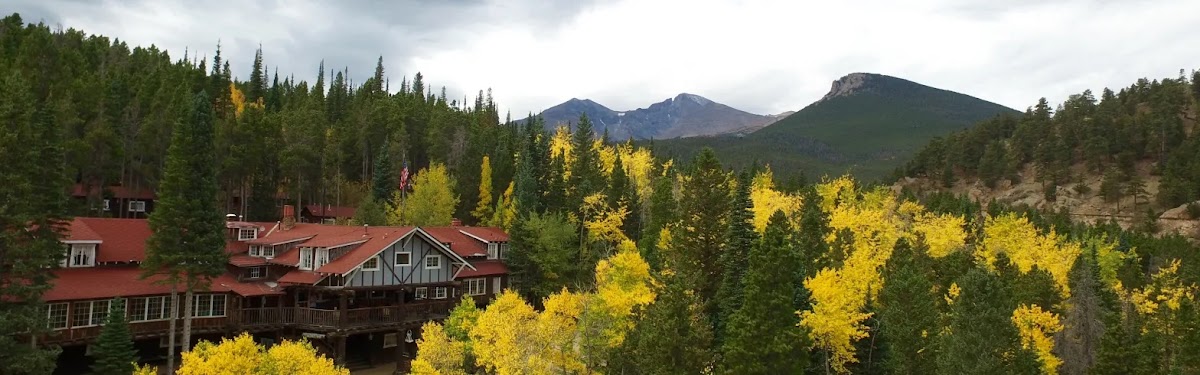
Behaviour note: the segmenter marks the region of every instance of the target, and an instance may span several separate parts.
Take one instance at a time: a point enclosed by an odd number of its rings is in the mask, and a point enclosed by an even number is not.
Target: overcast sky
[[[370,75],[380,55],[395,90],[402,77],[421,72],[434,87],[445,86],[452,98],[492,87],[498,103],[519,118],[574,97],[592,99],[616,110],[632,110],[688,91],[754,113],[767,114],[800,109],[828,92],[831,80],[858,71],[891,75],[1024,109],[1044,95],[1054,104],[1081,90],[1127,86],[1140,77],[1163,78],[1200,67],[1200,0],[917,0],[902,1],[604,0],[570,1],[542,0],[264,1],[212,1],[154,0],[104,1],[6,0],[0,11],[21,13],[27,22],[42,22],[122,39],[133,45],[157,45],[178,58],[186,50],[212,58],[218,39],[236,77],[247,78],[255,50],[261,43],[268,67],[312,82],[323,59],[328,70],[348,67],[356,84]]]

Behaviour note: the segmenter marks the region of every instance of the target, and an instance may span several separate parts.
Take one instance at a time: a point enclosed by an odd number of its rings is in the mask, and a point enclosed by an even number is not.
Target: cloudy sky
[[[227,1],[141,0],[109,1],[6,0],[0,11],[21,13],[26,20],[116,37],[135,45],[156,45],[180,57],[185,49],[211,58],[219,40],[236,76],[247,78],[255,49],[261,44],[267,65],[301,79],[314,80],[322,59],[329,70],[347,67],[357,83],[369,76],[381,55],[392,83],[419,71],[435,86],[445,86],[452,98],[491,87],[501,107],[523,116],[574,97],[592,99],[616,110],[632,110],[686,91],[759,114],[796,110],[821,97],[837,77],[860,71],[888,74],[1023,109],[1044,95],[1054,103],[1085,89],[1126,86],[1141,77],[1175,77],[1181,69],[1200,68],[1200,32],[1196,32],[1200,0],[938,0],[880,1],[725,0],[561,0]]]

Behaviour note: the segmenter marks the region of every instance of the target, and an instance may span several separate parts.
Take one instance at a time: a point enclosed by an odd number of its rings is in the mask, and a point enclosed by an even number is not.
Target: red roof
[[[472,236],[488,242],[505,242],[509,241],[509,236],[502,229],[494,227],[452,227]]]
[[[68,268],[54,270],[56,278],[52,281],[53,287],[42,296],[44,301],[53,301],[103,299],[118,297],[129,297],[166,294],[170,293],[170,285],[155,283],[164,279],[162,276],[156,275],[144,280],[140,279],[141,268],[127,267],[106,267]],[[223,274],[211,282],[209,292],[234,292],[244,296],[283,294],[278,289],[272,288],[261,282],[247,283],[240,283],[231,274]]]
[[[280,295],[284,294],[282,288],[269,286],[264,282],[239,282],[230,274],[226,273],[211,282],[211,290],[217,290],[230,291],[245,297],[272,295]]]
[[[281,232],[277,230],[275,232],[267,233],[261,233],[259,238],[252,240],[246,241],[246,243],[256,245],[274,245],[312,238],[315,234],[304,232],[295,231]]]
[[[299,266],[299,248],[292,248],[287,250],[280,254],[276,254],[276,256],[268,261],[269,263],[274,264],[295,267]]]
[[[410,233],[415,233],[412,227],[374,227],[369,229],[369,237],[363,238],[368,241],[356,247],[356,248],[320,267],[317,271],[324,273],[337,274],[346,274],[368,259],[382,251],[387,247]],[[308,242],[303,246],[310,246]]]
[[[487,251],[485,243],[470,237],[459,231],[459,227],[428,227],[423,229],[440,242],[444,243],[448,243],[451,250],[462,257],[483,256],[487,256]]]
[[[481,276],[496,275],[507,274],[508,272],[506,265],[502,261],[496,260],[491,260],[489,261],[481,261],[471,263],[475,267],[475,271],[469,268],[464,269],[456,275],[457,279],[465,278]]]
[[[324,206],[320,205],[307,205],[303,208],[312,216],[330,218],[349,218],[354,217],[356,210],[354,207],[333,206],[327,205]]]
[[[101,262],[119,262],[142,261],[145,257],[145,244],[151,233],[147,220],[140,219],[95,218],[76,217],[72,221],[68,229],[66,240],[83,240],[102,241],[97,250],[96,261]]]
[[[357,233],[353,233],[337,236],[331,236],[321,235],[314,238],[303,243],[302,246],[307,247],[325,247],[327,248],[338,247],[366,241],[372,238],[360,231]]]
[[[292,270],[278,280],[279,283],[296,284],[311,285],[316,283],[325,278],[325,275],[310,271],[298,270]]]
[[[246,255],[232,255],[229,260],[229,264],[239,267],[244,267],[261,266],[268,265],[269,263],[266,258],[261,257],[257,257]]]
[[[150,200],[156,199],[155,193],[147,187],[135,189],[122,186],[110,186],[106,188],[112,193],[113,198],[129,199]],[[91,186],[86,193],[82,184],[74,184],[72,191],[72,196],[77,197],[86,197],[90,195],[101,195],[99,187]]]

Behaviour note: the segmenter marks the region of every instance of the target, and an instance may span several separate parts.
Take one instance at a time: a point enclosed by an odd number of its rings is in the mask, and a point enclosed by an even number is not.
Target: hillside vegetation
[[[1196,133],[1196,98],[1200,92],[1200,74],[1195,74],[1190,81],[1184,77],[1151,80],[1143,79],[1116,92],[1105,88],[1098,99],[1090,90],[1069,97],[1054,110],[1044,98],[1022,115],[1000,117],[980,123],[971,129],[933,140],[898,173],[906,177],[898,184],[918,190],[949,189],[983,201],[996,200],[1070,212],[1082,219],[1093,220],[1116,219],[1126,225],[1158,226],[1192,233],[1198,225],[1186,221],[1200,215],[1200,207],[1188,207],[1200,198],[1200,140]]]
[[[836,175],[848,172],[862,179],[870,180],[886,176],[892,169],[903,164],[915,151],[935,137],[944,136],[985,119],[1001,114],[1016,114],[1014,110],[966,95],[926,86],[910,81],[878,74],[854,73],[834,82],[832,89],[824,98],[785,118],[747,135],[661,140],[654,141],[655,152],[670,156],[688,155],[703,147],[712,147],[734,166],[747,166],[755,161],[772,165],[785,181],[801,171],[809,176]]]

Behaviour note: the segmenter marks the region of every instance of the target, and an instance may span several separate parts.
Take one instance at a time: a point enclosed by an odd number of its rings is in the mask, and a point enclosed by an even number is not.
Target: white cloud
[[[1184,0],[1103,1],[1095,0],[1022,1],[967,0],[857,1],[654,0],[550,3],[512,0],[345,5],[321,2],[231,3],[198,7],[187,1],[85,3],[63,2],[20,4],[15,8],[41,10],[64,25],[141,44],[154,43],[179,55],[185,46],[210,56],[218,38],[237,75],[244,76],[258,43],[262,43],[267,64],[311,81],[321,58],[331,70],[347,66],[357,83],[369,76],[377,56],[383,55],[391,80],[421,71],[433,86],[445,85],[453,99],[491,87],[500,105],[519,117],[574,97],[590,98],[617,110],[634,109],[687,91],[758,114],[800,109],[825,93],[831,80],[855,71],[882,73],[983,98],[1022,110],[1044,95],[1054,103],[1082,90],[1125,86],[1142,77],[1174,76],[1179,68],[1193,69],[1200,60],[1200,35],[1192,32],[1200,2]]]

